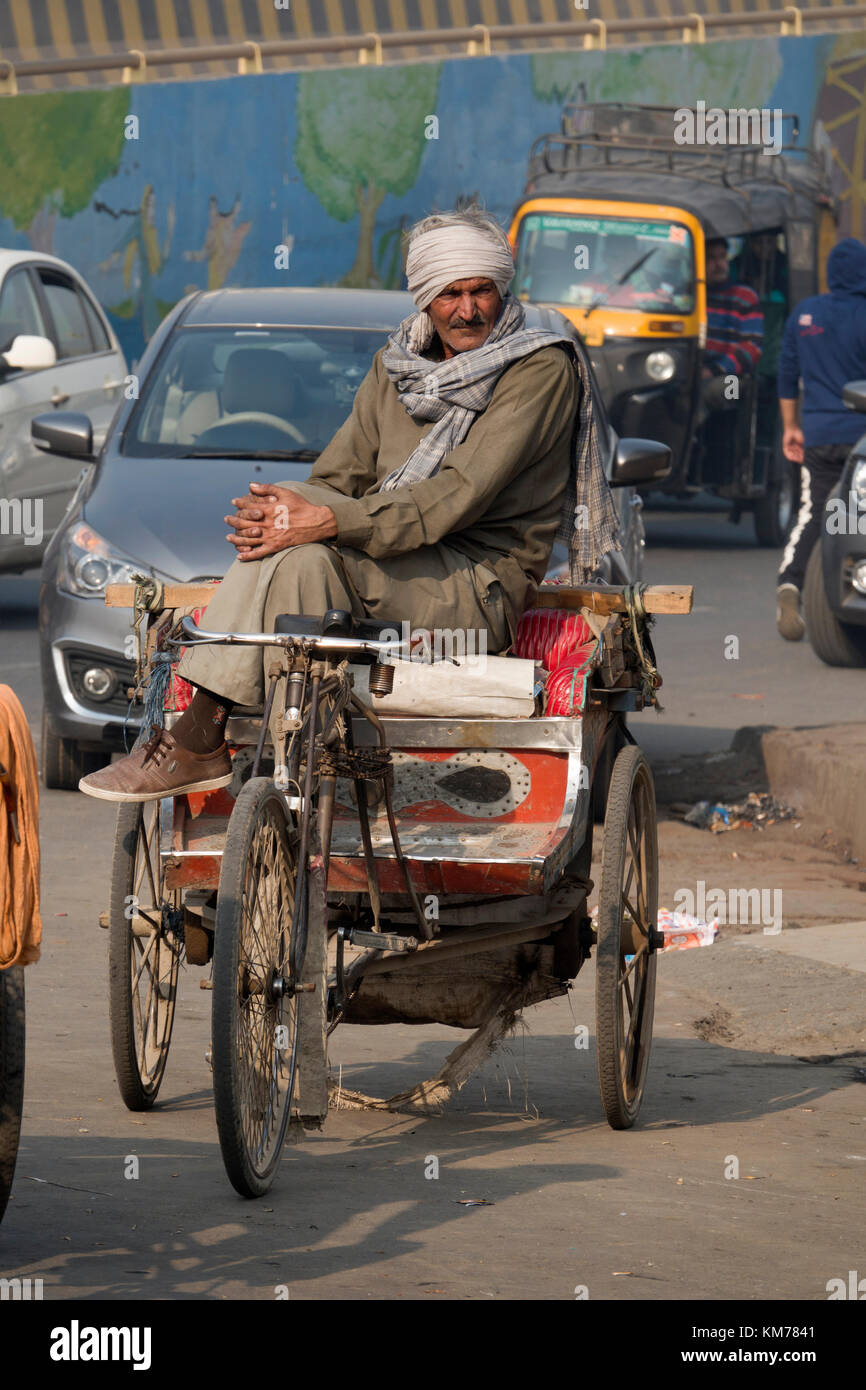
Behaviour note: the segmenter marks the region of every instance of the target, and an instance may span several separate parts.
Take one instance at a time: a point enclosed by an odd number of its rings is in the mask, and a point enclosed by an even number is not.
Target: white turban
[[[468,223],[437,226],[413,238],[408,251],[406,269],[408,288],[419,310],[425,310],[435,297],[456,280],[485,276],[495,283],[500,295],[504,294],[514,274],[513,258],[508,243]]]
[[[430,316],[425,312],[429,304],[449,285],[460,279],[484,277],[493,281],[502,297],[514,275],[513,255],[506,239],[465,222],[437,226],[414,237],[409,246],[406,265],[408,288],[420,313],[412,326],[409,339],[410,350],[417,353],[425,350],[432,340],[435,330]]]

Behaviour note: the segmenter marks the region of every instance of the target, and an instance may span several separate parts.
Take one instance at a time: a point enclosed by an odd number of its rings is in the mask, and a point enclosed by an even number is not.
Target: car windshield
[[[355,394],[387,336],[386,331],[313,327],[229,327],[179,329],[145,380],[142,395],[126,429],[121,450],[133,457],[221,457],[314,458],[328,443],[350,413]]]
[[[687,228],[679,224],[623,218],[532,213],[521,221],[514,292],[521,299],[565,305],[637,310],[649,312],[690,313],[694,308],[694,280],[692,238]]]

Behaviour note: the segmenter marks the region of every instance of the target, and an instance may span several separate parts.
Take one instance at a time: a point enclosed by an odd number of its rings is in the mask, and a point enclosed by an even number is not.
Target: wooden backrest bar
[[[531,605],[535,608],[561,608],[575,611],[585,607],[598,614],[603,615],[626,611],[627,606],[624,595],[624,589],[620,586],[586,584],[578,587],[570,587],[562,585],[541,585]],[[683,585],[650,585],[643,592],[643,603],[647,612],[653,614],[687,614],[691,612],[694,592],[693,586]]]
[[[170,609],[196,605],[207,604],[215,591],[216,583],[189,583],[187,584],[165,584],[162,596],[162,609]],[[105,605],[113,607],[131,608],[134,606],[135,584],[116,584],[105,586]]]
[[[602,615],[626,611],[623,587],[587,584],[582,586],[542,585],[532,603],[533,607],[558,608],[577,611],[584,607]],[[687,614],[691,612],[694,592],[692,585],[651,585],[644,590],[643,601],[647,612],[654,614]],[[162,607],[167,609],[206,604],[213,595],[215,585],[211,583],[191,583],[187,584],[165,584],[162,597]],[[105,602],[107,606],[133,608],[135,587],[131,584],[106,585]]]

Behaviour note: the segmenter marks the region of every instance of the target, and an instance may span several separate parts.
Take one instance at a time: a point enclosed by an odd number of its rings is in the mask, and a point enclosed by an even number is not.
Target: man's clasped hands
[[[242,561],[258,560],[293,546],[321,541],[337,535],[336,519],[330,508],[313,504],[289,488],[251,481],[247,496],[232,498],[232,504],[236,509],[235,515],[228,515],[223,519],[234,531],[225,538],[236,548],[237,558]]]

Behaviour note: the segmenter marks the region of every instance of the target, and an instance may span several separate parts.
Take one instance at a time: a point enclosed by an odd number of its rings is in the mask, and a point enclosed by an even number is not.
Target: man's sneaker
[[[777,606],[776,615],[777,631],[788,641],[801,641],[805,634],[805,625],[801,612],[801,594],[794,584],[787,583],[777,587]]]
[[[89,795],[102,799],[118,802],[152,801],[163,797],[215,789],[229,784],[232,779],[231,761],[226,742],[213,753],[195,754],[181,747],[169,731],[154,727],[149,739],[127,756],[80,780],[79,789]]]

